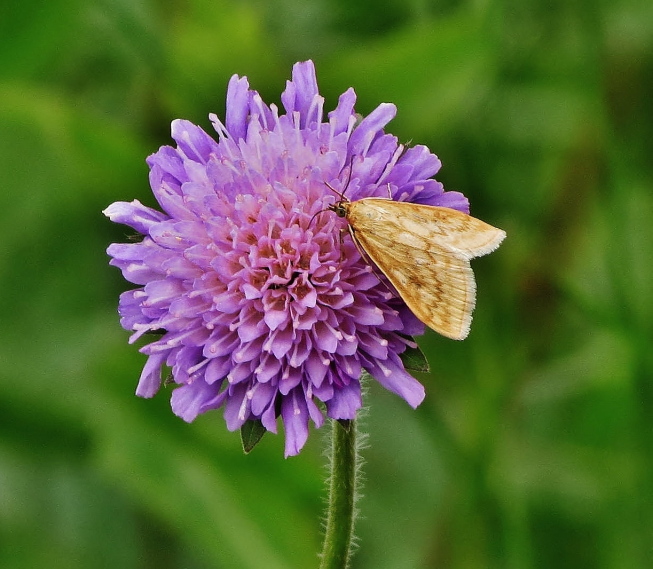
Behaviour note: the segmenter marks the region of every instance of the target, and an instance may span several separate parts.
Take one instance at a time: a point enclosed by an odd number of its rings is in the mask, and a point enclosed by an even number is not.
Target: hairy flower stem
[[[321,559],[320,569],[347,569],[352,554],[353,534],[356,515],[356,509],[355,505],[357,480],[357,468],[359,459],[357,443],[357,428],[355,420],[340,421],[332,420],[332,426],[328,506],[324,541]]]

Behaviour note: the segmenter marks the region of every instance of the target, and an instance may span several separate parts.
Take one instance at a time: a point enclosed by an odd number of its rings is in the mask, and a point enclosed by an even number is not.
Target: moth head
[[[347,217],[348,209],[348,202],[344,201],[341,201],[329,206],[328,209],[336,213],[337,216],[343,218]]]

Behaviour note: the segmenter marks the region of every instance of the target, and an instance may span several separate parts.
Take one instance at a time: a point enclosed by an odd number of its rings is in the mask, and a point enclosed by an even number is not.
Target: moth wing
[[[476,287],[473,272],[467,259],[454,256],[447,250],[434,245],[427,250],[392,243],[390,235],[380,237],[376,234],[370,235],[363,232],[355,232],[358,242],[371,259],[387,277],[411,311],[423,322],[438,333],[453,339],[463,339],[468,335],[471,323],[471,316],[475,303],[475,293]]]
[[[423,212],[416,215],[402,207],[396,208],[374,203],[378,201],[400,204],[404,206],[413,204],[368,198],[349,204],[348,219],[355,238],[364,251],[387,277],[411,311],[423,322],[438,333],[453,339],[463,339],[468,335],[475,301],[476,284],[469,260],[473,255],[465,251],[472,250],[479,256],[478,247],[455,250],[442,232],[425,230],[422,223]],[[488,240],[479,246],[486,249]],[[417,206],[431,209],[433,206]]]
[[[399,219],[403,234],[420,236],[436,242],[440,245],[469,259],[487,254],[496,249],[506,236],[504,231],[462,212],[449,208],[395,201],[381,198],[365,198],[350,204],[354,211],[359,210],[360,214],[352,213],[358,218],[367,217],[370,221],[376,220]]]

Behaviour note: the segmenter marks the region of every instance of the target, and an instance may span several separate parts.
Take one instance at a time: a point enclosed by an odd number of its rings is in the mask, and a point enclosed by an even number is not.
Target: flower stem
[[[356,498],[357,468],[359,459],[357,443],[357,432],[356,421],[352,420],[340,421],[332,420],[332,442],[330,460],[330,469],[328,507],[325,534],[321,560],[320,569],[346,569],[349,565],[352,552],[354,526],[356,515],[355,502]]]

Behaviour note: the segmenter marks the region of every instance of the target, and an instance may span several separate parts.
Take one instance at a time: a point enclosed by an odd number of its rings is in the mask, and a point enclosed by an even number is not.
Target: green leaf
[[[421,349],[417,345],[413,348],[409,346],[400,356],[405,368],[407,371],[422,372],[426,373],[430,371],[429,363]]]
[[[249,420],[241,428],[241,439],[244,453],[248,455],[260,441],[267,430],[262,424],[260,420]]]

